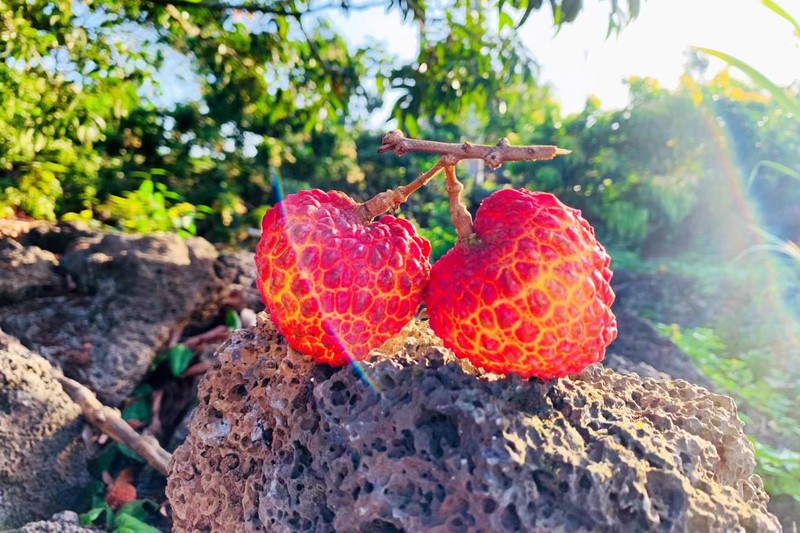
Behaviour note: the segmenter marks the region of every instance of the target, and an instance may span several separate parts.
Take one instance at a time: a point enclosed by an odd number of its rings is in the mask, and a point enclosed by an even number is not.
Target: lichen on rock
[[[743,434],[733,401],[682,381],[644,379],[593,366],[575,377],[544,382],[486,375],[455,360],[422,320],[414,322],[362,365],[333,369],[290,349],[263,313],[256,328],[237,332],[218,352],[214,366],[203,380],[188,439],[174,453],[166,492],[173,510],[175,531],[370,531],[780,531],[777,519],[766,511],[767,497],[754,469],[753,449]]]

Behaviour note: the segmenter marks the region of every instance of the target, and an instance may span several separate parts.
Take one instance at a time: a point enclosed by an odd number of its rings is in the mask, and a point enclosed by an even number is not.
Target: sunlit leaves
[[[773,82],[756,69],[737,58],[726,53],[708,48],[696,47],[695,50],[715,57],[737,68],[749,76],[758,85],[770,93],[770,95],[788,111],[792,113],[796,116],[800,117],[800,96],[789,94],[787,90],[782,88]]]

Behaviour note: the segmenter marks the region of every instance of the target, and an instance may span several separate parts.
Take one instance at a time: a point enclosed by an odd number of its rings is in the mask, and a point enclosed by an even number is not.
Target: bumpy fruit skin
[[[389,215],[365,224],[358,213],[358,205],[350,197],[338,191],[310,190],[290,195],[265,214],[262,223],[262,236],[256,249],[257,287],[275,325],[294,349],[312,356],[318,361],[337,366],[365,358],[371,349],[378,347],[404,327],[413,317],[421,302],[422,293],[430,274],[430,243],[418,235],[410,222]]]
[[[616,320],[610,308],[615,296],[609,284],[611,276],[609,255],[595,238],[593,229],[577,210],[567,207],[551,194],[524,190],[501,190],[488,197],[477,210],[474,228],[478,243],[460,242],[434,264],[425,297],[432,329],[457,355],[490,372],[551,379],[575,373],[603,358],[606,348],[617,336]]]

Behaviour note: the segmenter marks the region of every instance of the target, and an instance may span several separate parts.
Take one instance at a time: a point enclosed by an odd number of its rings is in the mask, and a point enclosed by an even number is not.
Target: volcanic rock
[[[50,520],[31,522],[18,529],[13,530],[7,533],[105,533],[94,527],[86,527],[79,525],[79,517],[74,511],[64,511],[53,516]]]
[[[38,520],[51,516],[54,512],[77,507],[83,490],[90,481],[87,465],[87,453],[81,435],[83,425],[80,408],[70,400],[53,377],[51,365],[40,356],[28,350],[15,339],[0,331],[0,530],[19,526],[31,520]]]
[[[85,231],[79,232],[53,226],[36,228],[16,239],[7,236],[0,241],[5,249],[12,250],[16,257],[15,278],[30,276],[41,270],[22,290],[25,295],[39,297],[22,299],[21,294],[4,291],[0,282],[0,327],[62,369],[66,375],[90,387],[106,403],[117,404],[131,391],[146,372],[155,355],[168,344],[173,335],[191,324],[205,325],[218,313],[228,284],[216,273],[215,264],[218,254],[210,242],[197,238],[185,240],[173,234],[144,236]],[[38,246],[53,247],[55,251],[44,250]]]
[[[780,531],[778,520],[766,510],[768,500],[759,477],[754,474],[754,450],[744,435],[733,400],[680,380],[648,379],[618,373],[595,364],[577,376],[546,382],[485,374],[455,360],[423,321],[414,322],[364,364],[339,368],[320,365],[289,348],[263,313],[256,327],[236,333],[218,352],[214,366],[203,379],[188,438],[173,454],[167,488],[176,532],[281,531],[346,532],[459,531]]]

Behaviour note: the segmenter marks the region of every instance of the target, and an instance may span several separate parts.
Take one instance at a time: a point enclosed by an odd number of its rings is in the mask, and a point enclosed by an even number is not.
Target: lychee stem
[[[550,145],[511,146],[505,137],[494,146],[472,144],[468,142],[457,144],[407,138],[400,130],[393,130],[384,136],[377,152],[382,153],[391,151],[400,156],[410,152],[420,152],[440,154],[441,158],[430,170],[422,174],[411,183],[379,194],[358,206],[358,212],[361,219],[366,222],[381,214],[394,209],[407,200],[412,193],[424,186],[443,169],[454,166],[463,159],[482,159],[488,168],[493,169],[499,168],[503,163],[513,161],[531,161],[552,159],[557,156],[571,153],[571,151]],[[471,233],[471,226],[467,233]]]
[[[417,177],[414,181],[407,185],[401,186],[395,189],[386,191],[378,194],[369,200],[359,205],[358,210],[362,220],[367,221],[375,217],[388,211],[396,209],[401,204],[405,202],[411,194],[424,186],[447,165],[450,160],[448,156],[443,156],[431,169]]]
[[[445,166],[446,184],[446,188],[448,192],[451,217],[455,228],[459,244],[464,244],[469,245],[477,243],[477,236],[474,231],[472,217],[466,206],[462,201],[461,194],[464,188],[463,184],[457,179],[455,167],[451,165]]]
[[[482,159],[489,169],[498,169],[504,162],[548,160],[552,159],[558,155],[565,155],[572,152],[552,145],[512,146],[506,138],[501,139],[495,146],[474,144],[467,142],[459,144],[407,138],[400,130],[393,130],[384,136],[377,152],[382,153],[391,151],[400,156],[410,152],[421,152],[452,156],[455,160],[450,164],[455,164],[464,159]]]

